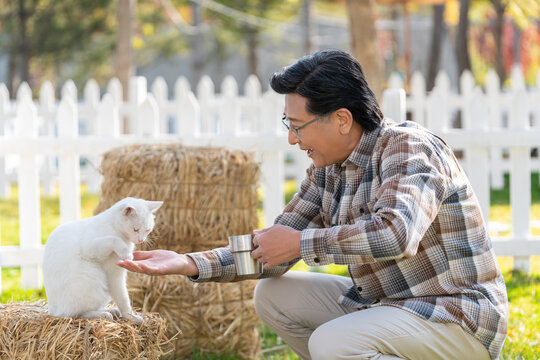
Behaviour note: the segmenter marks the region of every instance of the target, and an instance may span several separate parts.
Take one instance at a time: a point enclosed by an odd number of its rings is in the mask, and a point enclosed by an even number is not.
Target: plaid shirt
[[[506,289],[477,200],[469,182],[451,150],[441,139],[413,122],[394,123],[385,119],[380,127],[371,132],[365,132],[355,149],[343,163],[318,169],[311,165],[300,189],[275,222],[301,230],[301,256],[307,265],[316,266],[334,263],[349,265],[349,273],[355,285],[343,293],[339,301],[345,305],[359,308],[386,305],[399,307],[431,321],[456,323],[475,336],[488,350],[493,359],[497,358],[502,348],[507,330],[508,308]],[[195,281],[232,281],[243,280],[235,272],[232,255],[227,247],[205,252],[191,254],[201,273]],[[278,276],[287,271],[299,259],[264,272],[261,277]]]

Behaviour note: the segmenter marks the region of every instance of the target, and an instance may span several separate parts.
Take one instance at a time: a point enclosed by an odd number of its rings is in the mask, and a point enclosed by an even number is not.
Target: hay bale
[[[146,243],[140,249],[147,250],[157,248],[168,249],[183,253],[202,251],[227,245],[227,236],[249,233],[258,226],[257,209],[257,187],[260,171],[251,154],[223,149],[185,147],[178,144],[136,145],[114,149],[104,155],[101,168],[104,178],[97,212],[103,211],[119,200],[127,196],[139,197],[149,200],[163,200],[164,204],[156,214],[156,224]],[[259,321],[253,307],[253,291],[256,281],[246,281],[235,283],[216,283],[194,284],[183,276],[155,277],[129,273],[128,286],[133,304],[146,310],[159,312],[168,322],[168,336],[173,337],[179,329],[183,333],[174,339],[175,356],[187,357],[194,349],[217,353],[235,352],[247,358],[256,358],[260,353],[261,346],[258,331]]]
[[[169,325],[170,335],[178,331],[182,331],[173,342],[175,349],[174,356],[181,358],[189,358],[192,353],[193,349],[208,353],[236,353],[247,359],[254,359],[260,356],[261,343],[258,330],[259,319],[253,308],[253,290],[257,282],[252,280],[235,283],[207,283],[193,284],[188,278],[181,276],[149,277],[142,274],[133,274],[128,279],[128,288],[133,299],[134,306],[140,307],[145,311],[159,312]]]
[[[223,241],[228,235],[249,233],[259,225],[256,212],[257,200],[257,187],[260,171],[251,154],[223,149],[186,147],[176,144],[132,145],[111,150],[104,155],[101,166],[104,181],[102,185],[100,201],[95,212],[102,212],[116,202],[127,196],[139,197],[148,200],[160,200],[165,202],[156,215],[156,226],[141,249],[165,248],[182,253],[202,251],[225,245]]]
[[[171,350],[165,335],[165,321],[155,314],[143,313],[143,323],[138,325],[123,319],[113,321],[102,319],[91,319],[56,317],[47,314],[47,305],[44,300],[32,303],[20,303],[0,304],[0,359],[12,360],[75,359],[157,359]]]

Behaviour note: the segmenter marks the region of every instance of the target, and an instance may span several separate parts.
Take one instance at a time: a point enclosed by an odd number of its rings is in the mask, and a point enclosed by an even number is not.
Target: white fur
[[[126,270],[115,264],[120,259],[132,259],[135,244],[143,242],[154,227],[154,212],[161,206],[162,202],[137,199],[129,197],[121,200],[105,211],[95,216],[61,225],[52,232],[45,246],[43,265],[44,284],[49,306],[49,315],[68,317],[78,316],[88,318],[102,317],[112,320],[114,314],[140,323],[143,319],[132,311],[126,285]],[[104,308],[112,299],[118,308],[110,310]]]

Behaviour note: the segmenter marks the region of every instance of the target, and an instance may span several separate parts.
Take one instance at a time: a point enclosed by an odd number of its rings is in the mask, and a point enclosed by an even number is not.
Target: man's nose
[[[298,143],[299,141],[298,137],[297,136],[295,131],[291,130],[289,130],[288,135],[288,141],[290,145],[294,145]]]

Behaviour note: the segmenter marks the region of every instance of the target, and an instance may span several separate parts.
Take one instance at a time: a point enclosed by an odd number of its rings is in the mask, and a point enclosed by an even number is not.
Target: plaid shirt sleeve
[[[321,229],[306,229],[301,232],[301,254],[306,264],[313,266],[333,263],[340,264],[357,265],[412,256],[416,253],[421,239],[437,215],[445,195],[448,179],[444,172],[444,165],[431,144],[425,140],[405,132],[389,140],[382,148],[378,170],[380,186],[376,194],[371,216],[364,220],[364,214],[356,214],[353,224],[339,225]]]
[[[216,282],[230,282],[248,279],[257,278],[275,277],[283,274],[291,268],[300,258],[295,259],[289,262],[277,266],[270,270],[264,270],[262,275],[255,277],[238,276],[235,269],[233,257],[228,246],[207,251],[187,254],[193,259],[199,270],[199,276],[189,278],[193,281],[198,282],[218,281]],[[321,202],[314,176],[315,169],[313,165],[307,171],[307,176],[301,186],[300,190],[294,197],[281,214],[275,219],[275,224],[280,224],[292,227],[298,230],[304,229],[308,227],[322,226],[319,215],[320,204]]]

